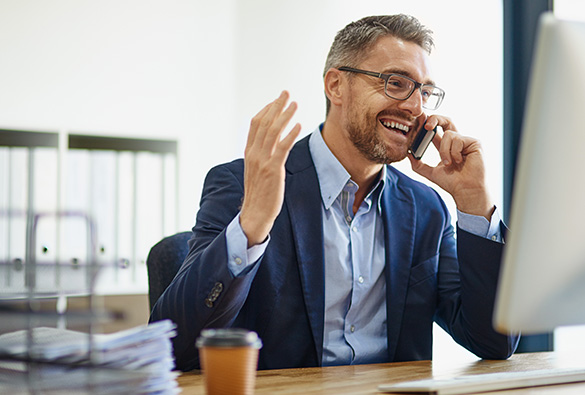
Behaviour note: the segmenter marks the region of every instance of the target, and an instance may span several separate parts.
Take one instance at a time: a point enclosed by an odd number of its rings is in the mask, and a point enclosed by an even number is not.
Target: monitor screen
[[[507,236],[494,316],[494,327],[503,332],[521,332],[527,334],[544,333],[563,325],[585,324],[585,23],[558,20],[549,12],[541,16],[529,83],[528,94],[510,214],[510,231]]]

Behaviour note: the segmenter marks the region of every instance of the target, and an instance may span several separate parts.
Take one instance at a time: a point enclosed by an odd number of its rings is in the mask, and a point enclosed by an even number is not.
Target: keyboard
[[[491,391],[569,383],[585,381],[585,368],[568,368],[566,369],[549,369],[518,372],[487,373],[483,374],[461,376],[448,379],[425,379],[378,386],[379,391],[389,393],[421,393],[437,395],[447,395],[470,394]]]

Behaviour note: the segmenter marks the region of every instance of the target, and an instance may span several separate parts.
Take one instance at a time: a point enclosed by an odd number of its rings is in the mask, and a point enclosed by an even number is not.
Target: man
[[[178,325],[174,348],[178,369],[189,370],[199,366],[195,340],[203,327],[241,327],[256,331],[264,343],[258,360],[260,369],[431,359],[432,347],[432,325],[435,320],[459,343],[482,358],[507,358],[514,352],[518,338],[495,333],[490,322],[502,248],[500,223],[486,186],[481,148],[477,140],[459,135],[449,118],[424,113],[439,106],[444,94],[431,80],[428,57],[433,44],[429,31],[411,16],[398,15],[363,18],[338,32],[327,59],[324,76],[327,111],[326,121],[314,133],[294,144],[301,128],[297,123],[287,134],[283,133],[296,109],[285,91],[252,119],[244,159],[213,168],[207,175],[188,256],[175,279],[153,308],[151,321],[170,318]],[[408,157],[414,170],[453,195],[458,209],[457,241],[448,211],[436,192],[386,165]],[[422,124],[428,131],[439,126],[445,131],[432,141],[440,153],[441,163],[433,168],[409,155],[409,147]]]

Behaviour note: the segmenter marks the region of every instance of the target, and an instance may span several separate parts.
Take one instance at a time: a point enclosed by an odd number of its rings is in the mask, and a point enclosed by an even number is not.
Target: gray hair
[[[329,51],[325,65],[323,77],[330,68],[346,66],[351,67],[357,67],[361,61],[381,37],[391,36],[417,44],[430,54],[434,44],[431,31],[420,23],[416,18],[408,15],[397,15],[370,16],[351,23],[337,33]],[[326,112],[328,115],[331,104],[328,98],[326,98]]]

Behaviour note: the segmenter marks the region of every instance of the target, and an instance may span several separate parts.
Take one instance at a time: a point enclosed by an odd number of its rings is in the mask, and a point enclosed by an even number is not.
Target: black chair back
[[[192,235],[191,231],[182,232],[166,237],[153,246],[149,253],[146,261],[149,281],[149,301],[151,310],[158,299],[172,281],[182,264],[189,250],[188,241]]]

